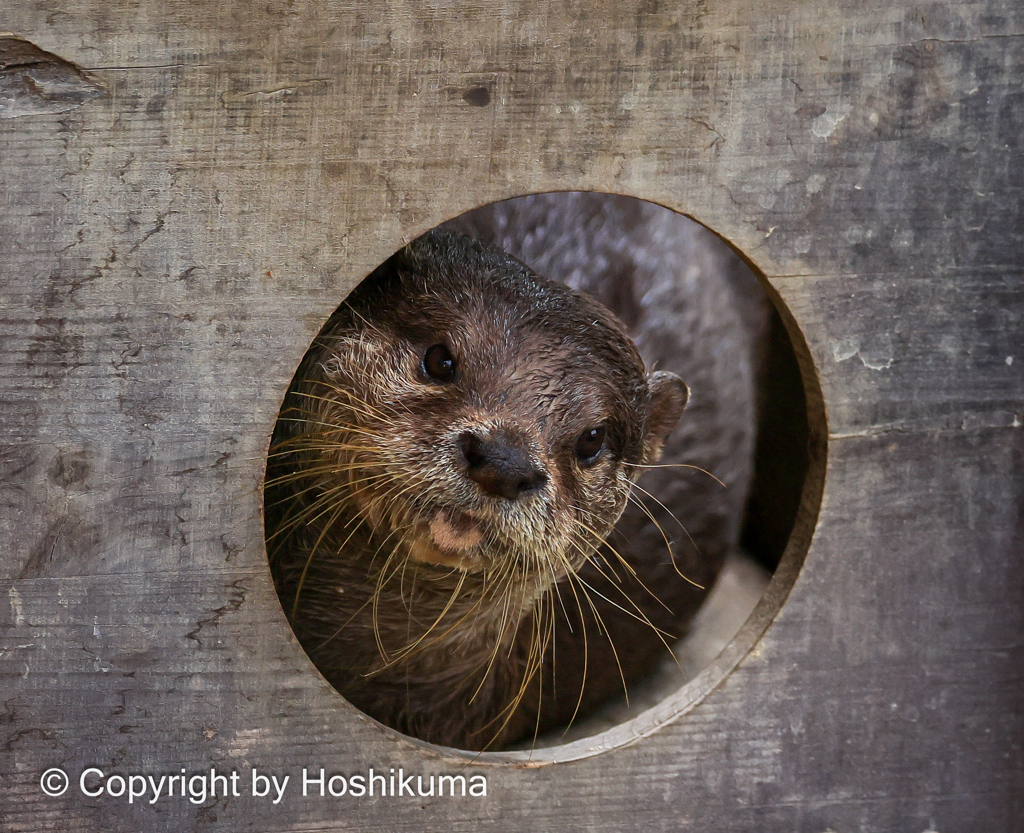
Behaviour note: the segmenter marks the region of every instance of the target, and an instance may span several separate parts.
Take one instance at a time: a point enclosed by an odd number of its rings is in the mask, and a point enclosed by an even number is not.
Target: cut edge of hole
[[[379,727],[384,733],[443,760],[493,766],[539,767],[582,760],[638,743],[688,714],[723,683],[753,651],[782,609],[797,580],[814,536],[825,486],[828,444],[827,415],[817,371],[803,332],[778,290],[753,260],[726,237],[691,214],[667,204],[630,193],[596,192],[636,199],[658,205],[701,226],[735,254],[754,274],[780,318],[799,367],[807,416],[808,465],[800,491],[799,504],[785,550],[761,596],[741,626],[713,660],[694,676],[653,706],[619,724],[575,740],[533,748],[477,752],[430,743],[390,727],[361,711],[330,686],[310,659],[311,668],[353,713]],[[575,189],[562,189],[503,197],[475,208],[518,197],[562,192],[569,193]],[[474,209],[470,208],[429,227],[434,228]],[[306,654],[297,640],[294,647]],[[260,500],[261,516],[266,509]]]

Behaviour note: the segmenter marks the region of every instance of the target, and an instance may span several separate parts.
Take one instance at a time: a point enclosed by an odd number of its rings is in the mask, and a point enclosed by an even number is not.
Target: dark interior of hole
[[[809,464],[808,421],[805,392],[793,344],[777,311],[772,311],[766,343],[767,351],[761,389],[757,444],[755,448],[754,475],[740,542],[745,551],[770,572],[774,572],[784,552],[794,525],[802,488]]]

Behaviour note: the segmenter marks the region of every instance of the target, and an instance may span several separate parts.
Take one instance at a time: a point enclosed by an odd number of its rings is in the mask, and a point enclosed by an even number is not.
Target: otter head
[[[334,493],[347,514],[368,525],[387,550],[423,570],[459,571],[497,579],[485,585],[513,584],[534,597],[589,557],[613,528],[641,466],[653,462],[686,405],[687,388],[675,374],[649,373],[622,325],[604,307],[564,286],[542,279],[504,252],[451,232],[436,230],[414,241],[362,283],[330,322],[308,362],[302,388],[296,392],[302,415],[292,430],[318,438],[305,444],[303,466],[321,481],[315,488]]]

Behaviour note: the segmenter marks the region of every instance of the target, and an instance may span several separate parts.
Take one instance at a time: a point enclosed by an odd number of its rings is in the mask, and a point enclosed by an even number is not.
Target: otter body
[[[276,432],[267,486],[268,536],[275,579],[296,634],[319,669],[338,690],[366,713],[403,732],[437,743],[471,749],[494,748],[567,722],[632,682],[684,629],[702,596],[690,579],[708,580],[734,541],[738,520],[720,511],[719,495],[696,520],[694,552],[685,553],[684,532],[647,509],[634,516],[628,534],[609,537],[638,475],[656,460],[686,405],[687,388],[675,373],[649,371],[623,325],[603,307],[566,287],[540,278],[504,252],[450,231],[437,230],[412,243],[361,284],[326,326],[298,372]]]

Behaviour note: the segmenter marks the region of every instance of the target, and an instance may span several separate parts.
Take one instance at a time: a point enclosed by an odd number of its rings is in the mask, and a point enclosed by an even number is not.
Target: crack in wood
[[[27,40],[13,36],[0,36],[0,118],[16,118],[22,116],[61,113],[76,109],[90,100],[107,96],[102,84],[87,72],[73,63],[41,49]]]
[[[224,615],[238,611],[245,602],[246,590],[242,580],[236,580],[230,584],[235,590],[230,599],[222,606],[213,610],[208,617],[198,620],[195,627],[185,635],[186,639],[194,640],[201,649],[205,646],[199,635],[207,625],[216,625]]]

